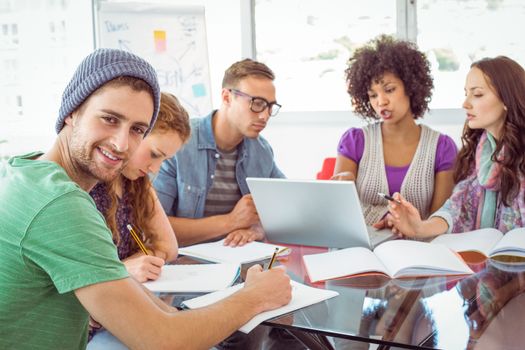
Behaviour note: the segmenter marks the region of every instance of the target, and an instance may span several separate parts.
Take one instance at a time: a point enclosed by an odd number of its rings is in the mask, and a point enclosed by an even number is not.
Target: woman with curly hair
[[[496,228],[504,233],[516,227],[523,227],[525,223],[525,129],[525,70],[512,59],[502,56],[494,58],[486,58],[473,63],[466,78],[465,91],[466,97],[462,107],[466,110],[467,118],[462,137],[463,148],[459,152],[454,174],[454,178],[457,183],[451,196],[442,208],[435,213],[427,220],[422,220],[418,210],[400,194],[393,195],[401,204],[390,203],[390,214],[386,219],[394,225],[393,230],[405,236],[414,237],[429,237],[451,232],[461,232],[490,227]]]
[[[382,35],[356,51],[349,61],[346,73],[347,86],[355,112],[367,121],[368,125],[362,128],[351,128],[344,133],[339,142],[337,159],[332,180],[354,180],[356,184],[367,224],[379,228],[385,225],[384,218],[388,211],[388,203],[378,193],[392,194],[399,191],[414,204],[424,219],[441,207],[450,195],[454,185],[452,171],[457,150],[455,143],[451,138],[415,122],[427,111],[433,87],[429,62],[413,43],[398,40]]]
[[[175,96],[162,92],[159,114],[156,122],[151,132],[142,142],[127,164],[118,178],[111,183],[99,183],[90,193],[98,208],[106,218],[107,223],[113,234],[113,240],[117,246],[119,257],[123,262],[130,275],[140,282],[157,279],[165,262],[176,259],[178,247],[175,235],[147,175],[158,171],[163,160],[172,157],[189,137],[190,133],[189,118],[187,113]],[[128,231],[127,224],[132,224],[137,230],[150,254],[144,255]]]

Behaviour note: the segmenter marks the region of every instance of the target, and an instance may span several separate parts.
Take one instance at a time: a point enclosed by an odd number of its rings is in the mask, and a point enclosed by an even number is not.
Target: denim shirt
[[[212,118],[216,110],[203,118],[195,118],[190,120],[192,132],[189,142],[173,157],[163,162],[160,170],[153,183],[160,201],[167,215],[188,218],[203,218],[206,199],[208,192],[212,186],[217,160],[221,156],[218,152],[212,128]],[[238,147],[238,157],[235,168],[235,175],[242,195],[249,193],[246,177],[279,178],[285,177],[274,162],[273,151],[269,143],[260,136],[254,139],[245,138]]]

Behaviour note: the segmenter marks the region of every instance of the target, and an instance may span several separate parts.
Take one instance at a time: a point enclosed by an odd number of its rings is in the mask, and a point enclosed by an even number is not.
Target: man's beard
[[[99,151],[96,145],[91,145],[81,144],[74,141],[76,138],[78,141],[77,135],[73,135],[73,140],[71,144],[70,151],[71,159],[74,165],[74,167],[78,175],[88,178],[94,179],[98,182],[108,182],[114,180],[121,172],[124,166],[124,161],[119,168],[106,168],[97,163],[94,159],[94,153]]]

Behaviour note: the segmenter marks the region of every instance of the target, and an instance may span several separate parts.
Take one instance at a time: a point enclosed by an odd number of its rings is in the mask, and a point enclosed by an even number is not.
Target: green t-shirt
[[[34,153],[10,159],[7,165],[0,167],[0,349],[84,349],[87,343],[88,314],[74,294],[74,290],[88,285],[128,277],[126,269],[119,260],[117,251],[103,217],[97,210],[92,198],[69,178],[63,168],[50,161],[30,160],[40,154]]]

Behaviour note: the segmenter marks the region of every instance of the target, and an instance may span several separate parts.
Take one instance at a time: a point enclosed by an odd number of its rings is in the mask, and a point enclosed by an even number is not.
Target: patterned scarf
[[[499,188],[499,177],[501,170],[501,164],[492,161],[492,156],[496,147],[496,142],[492,135],[485,131],[480,138],[476,151],[476,171],[479,183],[484,190],[479,199],[478,213],[476,219],[476,227],[483,228],[494,227],[496,208],[497,196]],[[503,149],[498,157],[502,157]]]
[[[486,227],[495,227],[504,233],[516,227],[522,227],[525,222],[525,181],[521,180],[521,185],[518,195],[507,208],[497,200],[499,195],[501,165],[492,161],[491,159],[497,144],[490,133],[484,132],[479,141],[476,151],[476,172],[457,184],[452,195],[444,207],[453,217],[454,224],[451,232],[465,232]],[[503,148],[501,152],[497,157],[501,160],[504,152]]]

